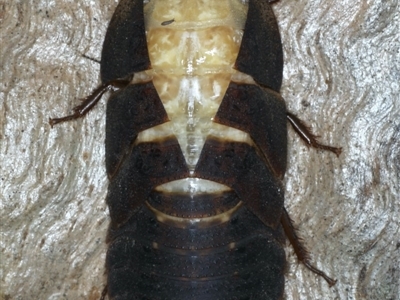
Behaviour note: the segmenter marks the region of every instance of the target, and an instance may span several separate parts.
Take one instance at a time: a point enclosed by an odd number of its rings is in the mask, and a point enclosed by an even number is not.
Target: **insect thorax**
[[[189,169],[193,174],[206,138],[210,136],[225,140],[252,143],[248,134],[240,130],[213,122],[214,117],[231,80],[238,81],[249,81],[254,83],[250,77],[235,70],[234,66],[240,46],[247,13],[247,5],[237,0],[209,1],[158,1],[154,0],[146,4],[144,8],[148,49],[152,68],[146,71],[145,80],[152,80],[168,115],[169,122],[160,125],[141,132],[138,137],[137,143],[154,141],[158,139],[173,135],[177,138]],[[220,184],[192,178],[165,185],[158,189],[177,190],[187,193],[195,194],[205,190],[209,192],[223,191],[228,188]],[[136,81],[142,81],[141,76],[136,76]]]

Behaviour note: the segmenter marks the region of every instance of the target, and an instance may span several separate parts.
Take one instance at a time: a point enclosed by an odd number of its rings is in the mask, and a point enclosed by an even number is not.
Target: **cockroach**
[[[147,0],[121,0],[110,22],[103,45],[101,61],[101,85],[66,117],[50,119],[51,125],[82,117],[95,106],[105,92],[113,91],[107,105],[106,120],[106,170],[110,182],[106,200],[111,219],[107,237],[108,249],[106,261],[107,283],[101,298],[120,299],[282,299],[284,290],[285,254],[283,248],[286,236],[289,240],[300,262],[313,272],[323,277],[331,287],[336,282],[311,264],[308,253],[298,237],[284,204],[284,188],[282,182],[286,170],[287,152],[287,120],[307,145],[340,154],[342,149],[321,144],[302,121],[286,110],[285,103],[279,93],[282,80],[283,58],[280,33],[268,0]]]

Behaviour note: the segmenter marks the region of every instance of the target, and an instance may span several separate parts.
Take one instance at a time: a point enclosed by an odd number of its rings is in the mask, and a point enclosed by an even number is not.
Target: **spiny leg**
[[[108,91],[115,91],[125,87],[129,84],[130,80],[114,80],[107,83],[103,84],[99,87],[90,95],[84,99],[83,99],[81,104],[73,108],[73,113],[67,116],[59,118],[49,118],[49,122],[52,128],[56,124],[68,121],[82,117],[86,115],[98,102],[101,98],[104,93]]]
[[[105,298],[108,292],[108,287],[106,284],[102,292],[100,300],[105,300]]]
[[[308,251],[306,249],[302,243],[300,238],[297,235],[296,230],[294,227],[292,219],[291,221],[289,214],[284,207],[283,212],[281,219],[281,223],[285,232],[285,233],[294,249],[294,250],[299,261],[303,263],[307,268],[316,274],[323,277],[328,283],[330,287],[336,284],[337,280],[335,280],[329,277],[322,271],[311,265]]]
[[[312,133],[310,128],[301,120],[297,117],[291,113],[287,112],[287,118],[293,128],[296,132],[307,144],[307,145],[311,146],[315,148],[321,149],[333,152],[334,153],[338,156],[341,154],[342,148],[340,147],[334,147],[327,145],[322,144],[318,142],[318,136],[317,136]]]

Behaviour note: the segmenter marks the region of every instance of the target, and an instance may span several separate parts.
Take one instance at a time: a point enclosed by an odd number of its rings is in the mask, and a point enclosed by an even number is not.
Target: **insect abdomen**
[[[283,286],[283,277],[284,253],[276,238],[277,233],[263,224],[242,205],[229,221],[204,227],[198,224],[180,224],[179,228],[156,220],[152,211],[146,207],[142,207],[124,227],[124,233],[115,238],[111,245],[107,256],[108,276],[108,293],[111,299],[263,299],[279,299]],[[211,197],[198,196],[193,200],[208,203],[213,202]],[[224,200],[228,202],[236,200],[234,194],[223,195]],[[177,201],[192,201],[181,195]],[[150,199],[158,198],[163,196],[153,194]]]

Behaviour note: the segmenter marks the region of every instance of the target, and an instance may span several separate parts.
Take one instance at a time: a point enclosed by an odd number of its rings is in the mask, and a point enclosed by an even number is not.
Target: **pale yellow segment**
[[[144,5],[146,35],[150,59],[153,70],[170,74],[200,75],[211,72],[220,73],[225,71],[231,73],[239,50],[246,18],[248,6],[241,0],[152,0]],[[174,21],[163,27],[163,22],[172,20]]]
[[[157,220],[162,223],[167,224],[174,227],[181,228],[195,227],[200,228],[204,228],[217,225],[222,224],[231,220],[233,215],[244,203],[240,202],[236,206],[229,210],[223,213],[214,216],[201,218],[184,218],[168,215],[158,210],[153,207],[146,201],[146,206],[153,212]]]
[[[152,142],[157,140],[161,138],[165,138],[174,135],[174,130],[173,132],[172,124],[169,122],[162,124],[148,129],[140,132],[137,137],[135,143],[137,144],[145,142]]]
[[[228,141],[246,143],[252,145],[253,145],[253,141],[248,133],[245,132],[235,128],[216,123],[212,123],[211,127],[209,131],[209,136],[215,137],[219,139]]]
[[[242,29],[246,18],[248,6],[241,0],[152,0],[144,5],[144,10],[146,18],[146,28],[152,28],[162,26],[161,24],[166,21],[174,20],[169,26],[177,28],[190,29],[195,28],[215,26],[220,25],[229,26]]]
[[[216,112],[220,104],[231,79],[231,73],[205,74],[198,76],[193,76],[159,73],[153,73],[153,83],[170,118],[171,119],[182,114],[198,113],[204,116],[213,116]],[[188,104],[192,101],[198,102],[195,109],[194,107],[194,111],[188,110]]]
[[[228,186],[215,182],[198,178],[187,178],[173,181],[157,186],[156,190],[160,192],[171,193],[197,194],[215,194],[229,191],[232,190]]]
[[[236,60],[239,49],[242,36],[242,31],[226,26],[217,26],[215,27],[198,29],[194,30],[181,30],[165,27],[149,29],[147,33],[148,49],[152,68],[157,72],[162,72],[172,74],[200,75],[210,73],[233,72],[232,68]]]

